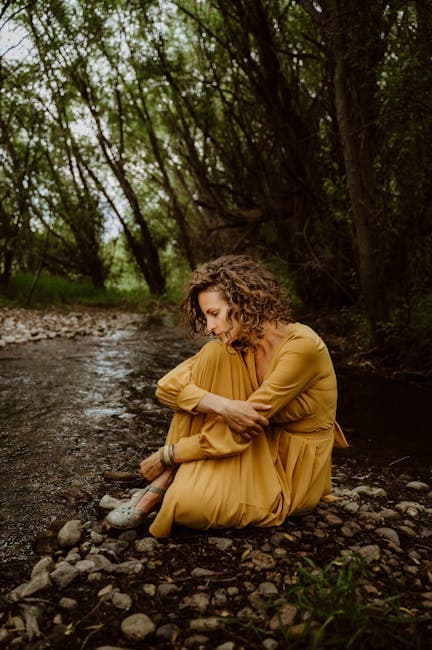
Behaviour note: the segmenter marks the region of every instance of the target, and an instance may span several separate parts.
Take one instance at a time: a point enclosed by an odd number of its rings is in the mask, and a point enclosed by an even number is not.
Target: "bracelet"
[[[165,467],[173,466],[177,464],[174,458],[174,445],[172,444],[170,445],[166,445],[160,448],[159,449],[159,455],[161,464]]]

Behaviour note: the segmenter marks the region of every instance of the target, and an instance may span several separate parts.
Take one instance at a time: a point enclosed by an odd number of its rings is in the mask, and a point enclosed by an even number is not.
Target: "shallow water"
[[[160,445],[168,427],[170,413],[156,402],[154,395],[156,380],[180,361],[195,352],[201,343],[192,341],[179,327],[163,325],[145,327],[131,326],[102,338],[88,337],[71,340],[54,340],[0,349],[0,457],[1,479],[0,516],[0,560],[3,573],[44,552],[45,533],[58,523],[74,517],[96,517],[95,504],[104,493],[117,491],[102,478],[103,471],[110,469],[134,470],[143,456]],[[429,414],[432,391],[430,385],[393,381],[346,369],[338,369],[340,391],[339,419],[352,445],[350,449],[339,453],[339,463],[344,455],[359,455],[386,466],[399,464],[401,468],[427,467],[432,461]]]

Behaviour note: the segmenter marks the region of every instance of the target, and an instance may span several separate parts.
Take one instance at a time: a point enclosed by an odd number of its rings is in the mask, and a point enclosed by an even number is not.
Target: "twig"
[[[402,461],[410,458],[410,456],[409,455],[400,458],[388,464],[389,467]]]

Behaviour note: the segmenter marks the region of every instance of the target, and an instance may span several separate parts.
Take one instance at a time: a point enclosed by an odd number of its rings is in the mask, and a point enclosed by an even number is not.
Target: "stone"
[[[55,570],[51,572],[50,576],[52,580],[58,587],[63,588],[67,587],[75,578],[79,573],[78,569],[65,561],[58,564]]]
[[[145,583],[142,588],[144,593],[149,596],[152,597],[156,594],[156,585],[149,583]]]
[[[424,506],[417,502],[409,501],[400,501],[395,507],[398,511],[410,517],[414,518],[418,517],[419,513],[424,510]]]
[[[101,554],[96,555],[90,554],[85,557],[85,561],[91,561],[95,567],[89,571],[104,571],[108,573],[112,572],[115,565],[111,562],[108,558]]]
[[[136,613],[124,619],[121,624],[121,630],[123,634],[128,640],[135,641],[141,641],[151,634],[155,631],[155,626],[150,617],[143,613]]]
[[[207,632],[219,629],[223,625],[223,621],[217,617],[209,617],[205,618],[194,619],[190,621],[190,629],[199,632]]]
[[[144,538],[135,541],[135,550],[140,553],[153,553],[163,547],[155,538],[149,537]]]
[[[264,610],[265,608],[265,602],[263,597],[261,593],[257,590],[247,595],[248,596],[248,600],[251,606],[256,610]]]
[[[47,571],[45,571],[38,574],[28,582],[21,584],[6,595],[6,601],[10,603],[15,603],[26,597],[30,596],[42,590],[52,587],[52,582],[50,576]]]
[[[207,593],[198,592],[186,597],[182,600],[181,607],[189,607],[196,610],[200,613],[204,613],[208,609],[210,602],[210,598]]]
[[[102,535],[102,534],[92,530],[90,533],[90,540],[95,544],[100,544],[105,540],[104,535]]]
[[[396,546],[400,546],[400,540],[399,536],[395,530],[391,528],[383,527],[375,529],[375,533],[379,536],[388,539],[393,542]]]
[[[234,642],[232,641],[228,641],[216,646],[216,650],[234,650],[235,646]]]
[[[58,534],[58,542],[61,547],[71,547],[77,544],[81,537],[82,531],[82,524],[81,520],[75,519],[67,522],[60,530]]]
[[[183,643],[184,648],[196,648],[199,650],[205,650],[208,646],[209,639],[207,636],[200,634],[195,634],[185,639],[184,644]]]
[[[360,485],[352,490],[353,493],[362,496],[366,496],[372,498],[387,498],[387,492],[383,488],[379,488],[366,485]]]
[[[265,596],[270,596],[278,593],[278,590],[275,584],[271,582],[262,582],[258,587],[258,591]]]
[[[417,491],[421,492],[425,492],[429,490],[429,485],[423,482],[419,481],[411,481],[405,486],[408,488]]]
[[[93,561],[85,559],[86,560],[81,560],[76,563],[75,566],[80,573],[85,573],[97,571],[98,569]]]
[[[199,567],[197,567],[192,570],[191,574],[193,577],[202,578],[206,578],[204,577],[215,575],[215,572],[211,570]]]
[[[332,513],[328,513],[327,515],[326,513],[325,519],[326,523],[331,526],[337,526],[342,524],[343,520],[339,517],[336,515]]]
[[[342,527],[340,533],[345,537],[352,537],[359,533],[362,529],[360,525],[353,521],[346,521],[344,525]]]
[[[166,623],[157,628],[155,636],[160,639],[170,642],[174,642],[180,631],[176,625],[172,623]]]
[[[274,639],[269,637],[265,639],[264,639],[262,643],[263,648],[265,648],[265,650],[276,650],[279,646],[278,642]]]
[[[66,597],[62,597],[59,602],[59,606],[63,609],[67,610],[71,610],[76,608],[79,602],[74,599]]]
[[[141,572],[143,568],[143,564],[137,560],[130,559],[117,565],[113,565],[113,572],[117,574],[123,574],[130,575],[137,574]]]
[[[177,594],[180,589],[179,588],[176,584],[172,583],[162,583],[157,587],[157,591],[160,597],[168,597]]]
[[[225,606],[227,604],[228,600],[227,590],[223,588],[220,588],[215,591],[211,600],[211,602],[212,606],[216,608]]]
[[[100,499],[99,503],[99,507],[106,510],[112,510],[118,507],[122,502],[122,501],[111,496],[107,494],[106,494]]]
[[[130,609],[132,605],[132,598],[127,594],[122,593],[118,592],[114,592],[112,595],[112,601],[113,605],[119,609],[126,610]]]
[[[378,514],[386,521],[391,521],[395,520],[400,519],[400,515],[396,510],[388,508],[382,508],[379,512]]]
[[[250,557],[254,565],[260,569],[264,569],[267,570],[272,569],[276,566],[276,562],[274,558],[270,554],[263,552],[259,550],[255,550],[251,552]]]
[[[225,551],[232,546],[233,542],[233,540],[229,538],[217,537],[208,537],[208,542],[213,545],[219,550],[221,551]]]
[[[368,563],[379,560],[381,556],[381,552],[379,546],[375,545],[366,545],[359,548],[357,552],[360,557],[361,557]]]
[[[106,646],[99,646],[95,649],[98,650],[129,650],[123,646],[110,646],[104,645]]]
[[[274,614],[270,621],[269,626],[271,630],[277,630],[282,627],[284,628],[292,625],[298,612],[298,608],[292,605],[286,604],[281,606],[279,610]]]
[[[31,573],[31,578],[33,578],[38,574],[47,572],[50,573],[54,569],[55,565],[54,559],[49,556],[40,559],[34,566]]]

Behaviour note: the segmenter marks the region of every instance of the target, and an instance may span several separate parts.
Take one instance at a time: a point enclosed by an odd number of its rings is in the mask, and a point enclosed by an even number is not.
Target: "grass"
[[[375,583],[375,577],[370,568],[358,558],[349,557],[336,559],[321,569],[312,560],[304,558],[291,584],[282,596],[267,604],[266,617],[276,617],[277,629],[273,632],[285,648],[315,650],[325,648],[349,650],[375,650],[411,648],[425,648],[418,624],[427,618],[416,616],[400,606],[400,594],[387,595],[383,598],[369,595],[363,587]],[[296,609],[295,617],[290,625],[283,625],[283,609],[288,605]],[[269,631],[258,627],[257,621],[245,623],[261,640],[269,635]]]

